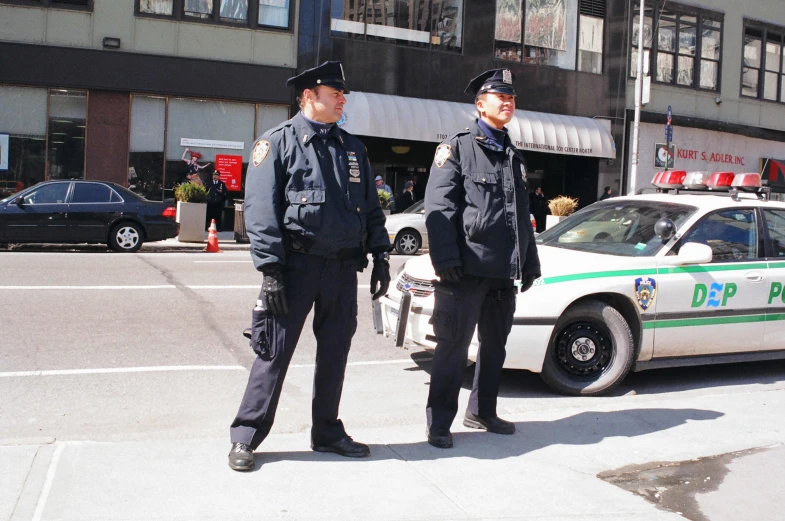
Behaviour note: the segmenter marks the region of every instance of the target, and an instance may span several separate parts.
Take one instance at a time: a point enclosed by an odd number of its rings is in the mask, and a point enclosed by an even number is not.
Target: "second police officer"
[[[350,344],[357,327],[357,271],[365,268],[367,251],[373,255],[374,263],[371,279],[371,292],[376,299],[387,291],[390,279],[387,257],[390,244],[368,157],[362,142],[337,126],[348,92],[340,62],[327,62],[286,81],[294,88],[301,111],[290,120],[268,131],[255,142],[246,178],[245,218],[254,265],[264,276],[251,330],[251,344],[257,354],[238,413],[230,428],[232,446],[228,465],[235,470],[253,470],[253,452],[271,430],[285,375],[309,311],[316,305],[313,325],[317,348],[312,403],[311,448],[316,451],[331,452],[350,457],[368,456],[369,446],[351,440],[337,416]]]
[[[436,341],[426,413],[428,442],[435,447],[448,448],[454,446],[450,428],[458,410],[458,399],[471,341],[476,327],[479,344],[473,385],[463,425],[500,434],[514,434],[515,425],[498,417],[496,407],[507,339],[512,327],[517,290],[513,281],[521,280],[521,291],[526,291],[540,275],[540,265],[530,219],[525,162],[521,152],[514,147],[504,126],[513,119],[515,108],[514,76],[507,68],[488,71],[473,79],[465,91],[474,98],[479,117],[467,129],[452,136],[437,147],[425,196],[425,212],[432,264],[440,280],[435,285],[435,302],[432,320]]]

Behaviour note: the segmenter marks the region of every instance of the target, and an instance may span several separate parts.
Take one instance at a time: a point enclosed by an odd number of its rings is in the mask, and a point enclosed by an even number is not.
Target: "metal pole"
[[[642,85],[644,50],[644,24],[645,0],[640,0],[639,25],[637,71],[635,85],[635,108],[632,143],[632,160],[630,172],[630,177],[628,185],[628,194],[632,195],[636,192],[637,171],[639,159],[639,137],[640,115],[642,92]]]

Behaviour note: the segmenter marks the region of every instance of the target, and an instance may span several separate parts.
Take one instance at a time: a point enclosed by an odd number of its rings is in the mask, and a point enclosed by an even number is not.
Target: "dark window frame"
[[[259,8],[259,0],[249,0],[248,11],[248,19],[244,21],[233,21],[220,18],[220,6],[221,0],[213,0],[213,11],[209,18],[200,18],[185,15],[185,0],[173,0],[173,15],[167,15],[140,12],[141,0],[134,0],[134,13],[136,17],[201,24],[214,25],[226,27],[292,33],[294,28],[294,20],[296,0],[289,0],[289,7],[287,27],[258,24]]]
[[[652,30],[652,42],[649,51],[649,69],[652,82],[661,85],[666,85],[671,87],[711,93],[720,93],[722,89],[722,68],[725,27],[725,18],[724,13],[663,0],[658,0],[654,2],[648,1],[645,7],[653,9]],[[690,27],[694,25],[696,32],[695,54],[689,57],[693,58],[693,85],[689,86],[677,83],[678,73],[678,56],[689,56],[685,54],[680,54],[679,37],[681,29],[681,15],[696,17],[696,23],[689,23]],[[664,8],[675,13],[676,24],[675,29],[676,40],[674,51],[659,51],[658,37],[660,14]],[[704,24],[704,20],[716,22],[720,24],[719,32],[720,40],[718,60],[702,57],[702,44]],[[657,70],[657,56],[660,52],[673,56],[672,81],[660,81],[656,80]],[[702,60],[717,64],[717,75],[716,88],[705,88],[700,86]],[[633,12],[630,17],[630,42],[631,50],[628,54],[628,79],[634,79],[636,71],[632,59],[632,48],[637,49],[637,41],[632,41],[634,20],[636,11],[640,9],[640,2],[635,0],[632,5]]]
[[[741,75],[739,89],[740,99],[753,99],[766,102],[780,104],[785,103],[785,94],[783,90],[785,86],[785,44],[785,26],[781,26],[745,19],[743,25],[740,71]],[[780,47],[780,53],[777,88],[777,99],[765,99],[765,78],[767,72],[775,72],[767,70],[768,53],[766,48],[769,41],[769,33],[777,35],[780,39],[777,43]],[[744,40],[747,36],[747,30],[760,31],[760,36],[752,36],[761,40],[760,66],[756,67],[746,66],[744,62],[744,50],[745,44]],[[745,69],[752,69],[757,70],[758,83],[756,96],[751,96],[743,93],[744,88],[743,83]]]
[[[58,0],[0,0],[0,3],[13,5],[45,8],[50,9],[59,9],[92,12],[94,5],[94,0],[86,0],[85,5],[81,5],[68,3],[59,2]]]
[[[751,211],[756,222],[754,227],[757,240],[755,246],[755,257],[751,259],[747,258],[743,259],[724,259],[718,260],[713,258],[710,264],[721,264],[734,263],[753,262],[760,261],[766,258],[767,248],[765,233],[765,227],[762,220],[762,215],[759,208],[754,206],[729,207],[731,206],[710,211],[701,216],[686,232],[679,237],[675,246],[669,251],[667,255],[677,255],[680,248],[688,242],[687,239],[690,234],[712,217],[721,213],[729,211]]]

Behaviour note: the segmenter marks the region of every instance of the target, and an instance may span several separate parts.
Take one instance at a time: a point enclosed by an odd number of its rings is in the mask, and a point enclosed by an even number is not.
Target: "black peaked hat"
[[[342,66],[340,61],[327,61],[315,68],[309,69],[294,77],[290,78],[286,81],[286,86],[293,87],[297,90],[307,89],[311,89],[317,86],[324,85],[340,90],[347,94],[350,92],[345,85],[345,79]]]
[[[475,98],[479,95],[488,92],[507,94],[515,96],[516,94],[513,85],[516,76],[508,69],[493,69],[483,73],[471,80],[465,90],[465,93]]]

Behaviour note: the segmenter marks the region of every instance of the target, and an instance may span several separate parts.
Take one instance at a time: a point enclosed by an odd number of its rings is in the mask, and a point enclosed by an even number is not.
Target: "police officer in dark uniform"
[[[473,98],[480,117],[465,130],[452,136],[437,147],[425,195],[426,225],[430,241],[430,257],[438,278],[432,322],[436,341],[427,406],[428,443],[439,448],[451,448],[453,444],[450,427],[458,411],[458,398],[471,340],[476,327],[480,343],[470,401],[464,417],[464,425],[500,434],[514,434],[515,426],[497,416],[496,405],[507,339],[512,327],[517,291],[514,281],[521,280],[520,292],[526,291],[540,275],[540,266],[530,219],[525,162],[521,152],[514,147],[504,127],[514,117],[515,105],[514,75],[507,68],[488,71],[473,79],[465,90]]]
[[[360,141],[337,126],[348,92],[340,62],[327,62],[286,81],[295,88],[301,111],[288,121],[266,132],[254,145],[246,179],[245,218],[255,268],[263,273],[262,290],[252,315],[251,344],[257,355],[239,411],[230,428],[232,445],[228,465],[237,471],[254,469],[253,452],[270,432],[284,379],[307,315],[315,305],[314,328],[317,348],[312,407],[311,449],[353,457],[368,456],[369,446],[351,440],[337,416],[350,343],[357,326],[357,272],[367,265],[367,252],[373,255],[371,290],[374,300],[386,293],[390,280],[387,253],[391,247],[365,147]]]

